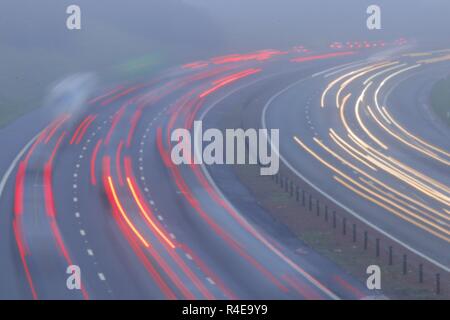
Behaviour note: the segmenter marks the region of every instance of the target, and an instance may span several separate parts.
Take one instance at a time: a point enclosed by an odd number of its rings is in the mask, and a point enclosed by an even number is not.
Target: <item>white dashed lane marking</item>
[[[78,188],[78,184],[77,182],[81,165],[81,161],[83,161],[85,157],[84,155],[87,151],[88,147],[92,140],[91,139],[87,139],[84,144],[78,157],[79,159],[75,166],[75,170],[73,176],[73,199],[75,210],[75,216],[80,227],[82,226],[82,222],[81,215],[79,211],[79,201],[77,192]],[[89,243],[87,239],[87,232],[83,229],[81,227],[79,231],[82,238],[83,238],[83,242],[87,248],[86,251],[87,255],[93,257],[94,255],[94,251],[88,247]],[[106,287],[108,294],[112,294],[112,292],[107,282],[106,283],[106,278],[102,272],[97,272],[98,276],[101,281],[105,281]],[[92,262],[96,269],[98,268],[98,264],[95,260]],[[93,137],[97,136],[95,131],[91,133],[92,138]],[[98,126],[97,131],[102,130],[102,126]],[[105,119],[104,124],[107,124],[107,121]]]

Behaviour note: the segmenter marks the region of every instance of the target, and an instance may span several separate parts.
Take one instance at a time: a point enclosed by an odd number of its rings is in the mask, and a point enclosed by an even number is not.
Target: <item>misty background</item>
[[[402,37],[415,40],[433,48],[446,48],[449,42],[450,20],[450,0],[209,0],[0,0],[0,126],[4,125],[29,110],[40,106],[49,86],[65,76],[78,72],[93,71],[98,73],[103,82],[112,82],[144,76],[148,76],[170,66],[219,55],[271,48],[284,49],[297,45],[321,48],[334,41],[361,40],[392,40]],[[81,6],[82,31],[70,31],[66,29],[66,9],[71,3]],[[366,8],[372,4],[380,5],[382,12],[382,30],[370,31],[366,28]]]

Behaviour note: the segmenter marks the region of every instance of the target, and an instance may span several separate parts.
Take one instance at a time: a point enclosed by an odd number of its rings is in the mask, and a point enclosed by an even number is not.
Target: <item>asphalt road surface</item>
[[[0,132],[4,148],[0,165],[3,174],[0,186],[0,299],[360,299],[382,295],[372,292],[330,261],[313,252],[307,255],[298,254],[298,249],[310,250],[256,205],[251,195],[228,171],[228,166],[174,165],[171,160],[171,134],[175,128],[191,128],[194,120],[203,119],[205,127],[216,127],[223,115],[251,99],[260,99],[260,112],[254,115],[259,127],[280,129],[279,153],[283,162],[319,192],[445,270],[450,267],[450,195],[449,180],[450,148],[447,128],[431,115],[427,101],[430,85],[448,72],[450,65],[442,51],[423,55],[405,55],[401,41],[393,44],[366,44],[348,48],[335,47],[318,52],[297,48],[286,52],[271,50],[248,54],[219,57],[174,68],[147,82],[121,85],[102,91],[88,101],[81,114],[60,114],[50,120],[45,108],[28,115]],[[82,290],[69,290],[66,283],[69,265],[78,265],[81,271]]]

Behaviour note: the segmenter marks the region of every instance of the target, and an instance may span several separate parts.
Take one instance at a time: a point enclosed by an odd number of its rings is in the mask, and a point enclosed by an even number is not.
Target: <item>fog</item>
[[[375,1],[357,0],[125,0],[1,0],[0,5],[0,109],[9,108],[20,113],[25,105],[35,104],[40,98],[48,85],[66,75],[81,72],[99,72],[104,74],[103,79],[114,80],[153,72],[172,65],[223,54],[270,48],[281,49],[300,44],[315,47],[327,46],[331,41],[364,40],[393,40],[399,37],[413,39],[433,47],[445,47],[450,29],[450,0],[379,0]],[[70,31],[66,29],[66,7],[74,3],[81,7],[82,30]],[[366,9],[371,3],[381,6],[382,30],[369,31],[366,26]],[[145,66],[137,70],[136,65]]]
[[[445,42],[450,30],[450,1],[444,0],[310,0],[136,0],[127,1],[121,0],[106,1],[99,0],[94,4],[90,1],[85,1],[88,10],[92,6],[92,19],[98,19],[137,36],[144,36],[149,40],[180,46],[186,46],[196,52],[225,50],[236,51],[248,48],[255,49],[263,47],[279,46],[286,47],[301,42],[322,45],[328,41],[340,41],[358,39],[390,39],[403,36],[434,43]],[[382,12],[382,31],[369,31],[366,27],[366,8],[372,4],[380,5]]]
[[[66,51],[69,55],[74,49],[80,57],[89,56],[89,45],[95,53],[98,47],[104,47],[105,58],[109,63],[108,55],[122,58],[136,54],[144,54],[148,48],[174,48],[182,51],[167,53],[172,57],[183,59],[226,51],[236,51],[269,47],[286,47],[300,43],[306,44],[325,45],[330,41],[338,41],[368,39],[391,39],[402,36],[429,42],[445,42],[450,30],[450,0],[380,0],[376,1],[358,0],[98,0],[2,0],[0,6],[1,17],[0,22],[1,44],[13,46],[23,49],[40,47],[46,49]],[[70,4],[78,4],[82,11],[82,31],[72,32],[65,29],[65,9]],[[371,4],[380,5],[382,12],[382,30],[370,31],[366,28],[366,8]]]
[[[299,42],[310,44],[322,45],[328,41],[337,41],[369,39],[383,39],[387,40],[399,37],[411,38],[438,45],[447,41],[450,28],[450,1],[444,0],[308,0],[232,0],[225,1],[217,0],[186,0],[186,2],[205,9],[208,13],[226,34],[230,46],[287,46]],[[382,19],[382,30],[370,31],[366,28],[366,10],[368,6],[373,4],[380,6]]]

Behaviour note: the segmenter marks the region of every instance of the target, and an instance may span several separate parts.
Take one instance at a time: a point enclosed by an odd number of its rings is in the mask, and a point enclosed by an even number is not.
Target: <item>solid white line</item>
[[[23,156],[43,131],[41,131],[27,143],[17,155],[10,165],[7,170],[3,176],[1,181],[0,182],[0,200],[3,194],[4,190],[4,189],[9,178],[17,164]]]
[[[291,165],[279,152],[275,147],[271,144],[272,149],[280,158],[283,163],[294,173],[318,192],[325,197],[364,223],[368,225],[384,236],[397,243],[424,259],[430,263],[438,267],[447,272],[450,272],[450,268],[417,250],[375,225],[354,211],[350,208],[343,204],[321,189],[311,181],[304,176]],[[267,129],[266,122],[266,112],[269,107],[275,99],[276,99],[295,85],[299,83],[297,82],[290,85],[276,94],[268,101],[264,107],[261,118],[262,125],[263,129]]]
[[[339,296],[338,296],[319,282],[313,277],[281,252],[263,237],[240,213],[222,192],[210,175],[205,165],[201,164],[201,169],[206,178],[216,191],[238,215],[241,222],[247,226],[254,233],[255,237],[292,268],[300,274],[315,287],[333,300],[340,300]],[[230,96],[239,91],[263,80],[274,77],[281,74],[276,74],[268,76],[253,81],[237,88],[227,94],[204,110],[199,118],[200,122],[204,119],[207,113],[221,102]],[[200,154],[199,146],[196,146],[195,151],[197,157],[201,157]],[[295,82],[297,83],[304,81],[310,78],[308,77]]]

